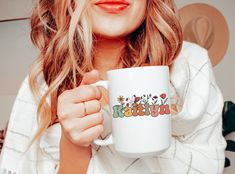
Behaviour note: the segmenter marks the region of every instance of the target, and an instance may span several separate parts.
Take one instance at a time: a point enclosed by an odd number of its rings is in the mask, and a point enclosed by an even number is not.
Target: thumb
[[[81,82],[81,85],[87,85],[97,82],[99,79],[100,81],[100,76],[98,71],[96,70],[92,70],[92,71],[85,73]]]

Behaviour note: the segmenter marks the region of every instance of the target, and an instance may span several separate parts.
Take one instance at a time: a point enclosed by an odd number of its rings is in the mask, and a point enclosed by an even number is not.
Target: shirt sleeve
[[[9,120],[9,122],[3,146],[2,152],[0,158],[0,171],[2,170],[14,172],[16,171],[16,164],[18,164],[20,160],[19,160],[21,155],[22,155],[25,150],[27,145],[25,145],[29,142],[28,138],[32,129],[32,127],[28,128],[30,124],[32,119],[28,118],[31,114],[34,109],[34,105],[33,101],[29,100],[30,96],[29,97],[29,92],[27,91],[27,87],[28,75],[21,84],[15,100],[12,108]]]
[[[207,50],[197,45],[193,44],[183,49],[181,55],[173,67],[171,81],[176,91],[178,97],[177,106],[179,110],[176,114],[172,114],[172,134],[176,136],[186,135],[192,132],[196,128],[203,116],[206,111],[208,105],[210,92],[210,86],[213,79],[213,75],[211,63],[208,54]]]
[[[39,143],[41,142],[37,139],[28,150],[28,146],[32,139],[38,129],[37,118],[37,105],[35,102],[29,87],[29,77],[27,76],[22,83],[19,90],[13,105],[9,121],[9,123],[2,151],[0,158],[0,173],[13,173],[22,174],[29,173],[33,174],[40,173],[55,173],[56,169],[56,160],[52,159],[54,158],[47,154],[52,151],[54,155],[54,148],[49,148],[41,149]],[[43,92],[46,88],[45,83],[39,83],[41,92]]]

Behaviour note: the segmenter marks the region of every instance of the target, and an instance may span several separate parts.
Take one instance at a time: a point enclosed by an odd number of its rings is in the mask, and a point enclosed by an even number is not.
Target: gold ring
[[[84,110],[84,116],[88,115],[87,114],[86,109],[85,102],[83,102]]]

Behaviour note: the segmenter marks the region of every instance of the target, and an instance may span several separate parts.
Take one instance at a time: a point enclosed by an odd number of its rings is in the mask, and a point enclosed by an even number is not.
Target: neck
[[[94,45],[94,67],[100,72],[101,76],[101,78],[106,79],[106,71],[113,69],[119,68],[122,66],[120,60],[121,52],[125,46],[125,38],[106,39],[102,38],[95,38],[97,39]]]

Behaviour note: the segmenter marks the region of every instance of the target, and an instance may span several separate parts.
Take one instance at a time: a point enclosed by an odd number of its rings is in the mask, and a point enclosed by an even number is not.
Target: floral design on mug
[[[156,117],[162,115],[169,115],[170,113],[170,108],[168,102],[167,104],[168,98],[165,92],[158,96],[157,95],[147,94],[143,94],[142,96],[138,96],[134,95],[130,97],[125,98],[124,96],[118,96],[117,100],[119,104],[114,106],[113,107],[113,117],[115,118],[119,118],[135,116],[149,116]]]
[[[124,103],[125,98],[123,96],[119,96],[118,99],[117,99],[120,104],[123,105]]]

